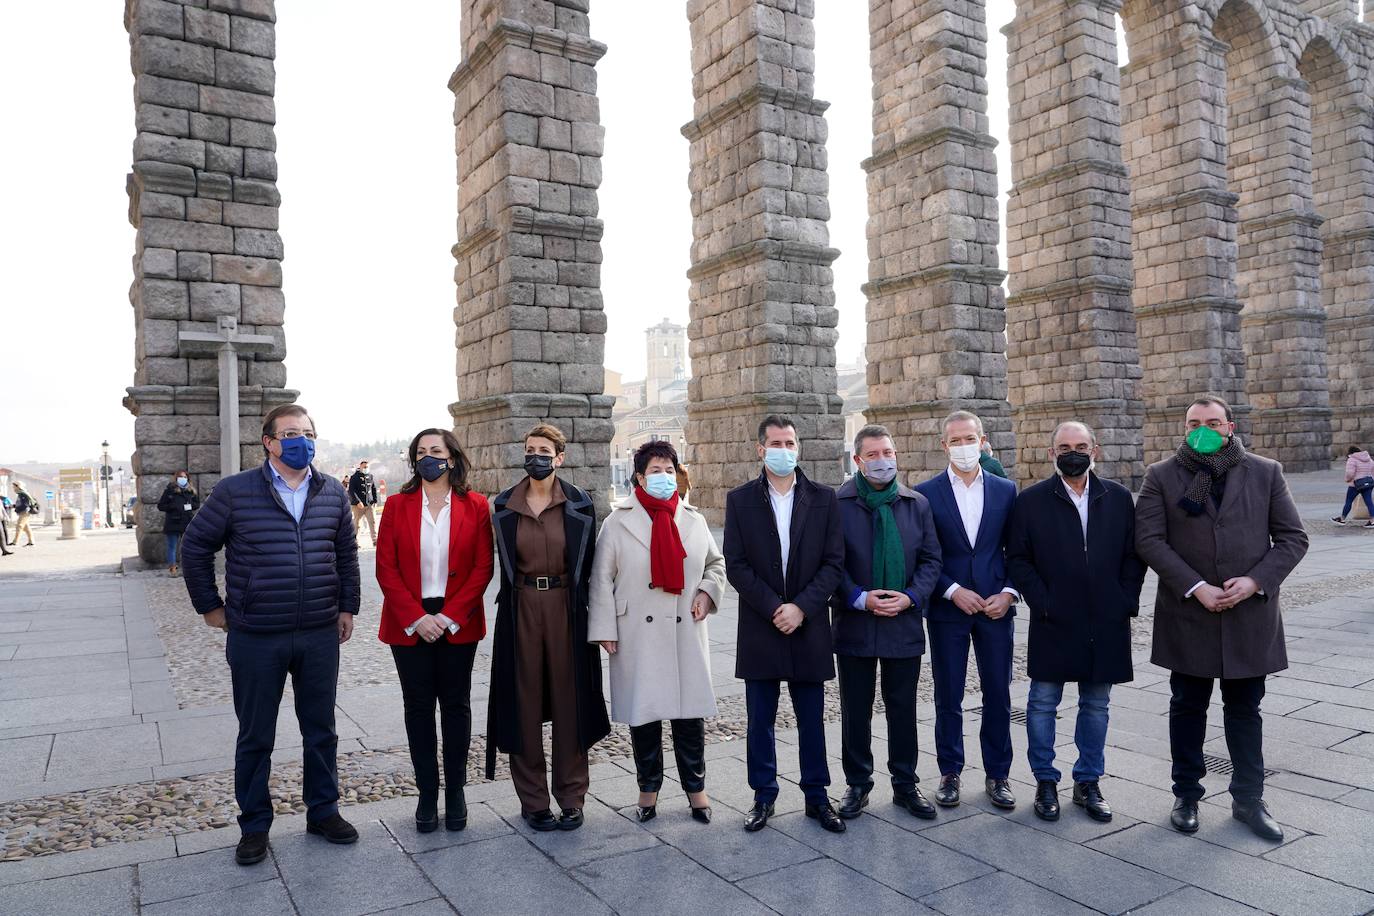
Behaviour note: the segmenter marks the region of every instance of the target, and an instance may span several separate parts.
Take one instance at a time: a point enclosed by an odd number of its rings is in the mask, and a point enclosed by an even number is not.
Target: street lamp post
[[[124,487],[124,476],[123,467],[118,468],[119,481],[119,495],[121,510],[121,524],[127,526],[127,520],[125,494]]]
[[[102,448],[102,463],[100,471],[100,478],[104,491],[105,513],[105,523],[107,528],[113,528],[109,489],[111,474],[108,449],[110,443],[106,440],[101,442]]]

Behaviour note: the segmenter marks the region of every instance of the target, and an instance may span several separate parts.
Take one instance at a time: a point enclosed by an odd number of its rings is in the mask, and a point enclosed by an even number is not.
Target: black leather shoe
[[[643,806],[635,805],[635,815],[638,822],[646,822],[656,817],[656,805]]]
[[[846,829],[844,822],[837,813],[831,803],[827,801],[826,803],[816,805],[806,804],[805,813],[807,817],[818,820],[821,826],[826,830],[833,833],[843,833]]]
[[[468,815],[463,786],[445,787],[445,826],[447,831],[463,831],[467,825]]]
[[[1199,829],[1198,810],[1198,802],[1194,800],[1179,799],[1175,802],[1170,816],[1171,824],[1176,830],[1188,834],[1194,833]]]
[[[913,787],[906,790],[898,791],[894,790],[893,804],[904,809],[918,818],[928,820],[935,819],[937,815],[936,808],[924,796],[919,788]]]
[[[355,843],[359,837],[355,828],[337,813],[319,822],[307,822],[307,832],[324,837],[329,843],[344,845]]]
[[[751,832],[755,832],[764,828],[774,812],[774,805],[769,803],[756,802],[746,815],[744,822],[744,830]]]
[[[863,809],[868,805],[870,790],[859,786],[849,786],[846,791],[841,801],[838,811],[839,816],[845,819],[853,819],[860,816]]]
[[[432,792],[421,792],[415,811],[415,822],[417,831],[421,833],[434,832],[438,826],[438,802],[437,789]]]
[[[261,862],[266,858],[268,847],[268,832],[252,832],[243,834],[235,850],[235,858],[237,863],[242,866],[252,865]]]
[[[940,785],[935,794],[936,803],[944,807],[957,807],[960,803],[960,796],[961,780],[959,774],[946,774],[941,777]]]
[[[1254,834],[1263,839],[1274,842],[1281,842],[1284,837],[1282,829],[1269,813],[1262,798],[1247,802],[1232,800],[1232,817],[1248,826]]]
[[[1044,821],[1057,821],[1060,816],[1060,807],[1057,794],[1057,783],[1051,780],[1038,780],[1033,808],[1035,815]],[[1075,801],[1077,801],[1077,789],[1075,789]]]
[[[692,819],[704,824],[710,824],[712,816],[712,808],[709,806],[699,807],[691,807],[689,804]]]
[[[1098,781],[1076,782],[1073,791],[1073,803],[1084,808],[1088,815],[1094,820],[1105,823],[1111,821],[1113,816],[1111,808],[1102,795]]]
[[[550,809],[543,810],[531,813],[522,813],[522,817],[533,830],[540,832],[547,832],[559,829],[559,822]]]
[[[584,821],[583,809],[579,808],[564,808],[558,822],[558,829],[564,831],[570,831],[578,829],[583,825]]]
[[[987,778],[985,782],[985,790],[995,807],[1007,810],[1014,809],[1016,803],[1014,795],[1010,788],[1009,782],[1006,778],[999,779]]]

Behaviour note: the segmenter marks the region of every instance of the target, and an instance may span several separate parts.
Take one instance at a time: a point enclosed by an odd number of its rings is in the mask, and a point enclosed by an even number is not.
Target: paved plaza
[[[792,731],[780,731],[783,791],[768,829],[747,835],[739,824],[751,800],[744,767],[742,684],[733,679],[734,596],[712,621],[713,669],[722,713],[708,730],[708,786],[717,816],[709,827],[693,822],[670,772],[656,819],[642,826],[629,816],[637,791],[623,729],[595,750],[586,826],[574,833],[534,834],[524,826],[508,779],[485,783],[473,766],[468,830],[420,835],[413,828],[414,791],[391,656],[374,638],[379,601],[369,549],[363,552],[365,596],[358,636],[345,647],[337,709],[344,811],[362,833],[356,847],[332,847],[304,833],[291,698],[283,706],[276,759],[280,799],[269,861],[249,869],[235,866],[231,767],[234,727],[221,634],[199,625],[179,583],[155,573],[116,574],[108,543],[43,541],[23,569],[0,569],[0,913],[560,913],[1044,913],[1374,913],[1374,790],[1374,533],[1330,525],[1342,489],[1338,472],[1292,477],[1313,547],[1284,590],[1290,668],[1269,680],[1265,703],[1267,798],[1287,837],[1277,846],[1260,841],[1229,817],[1226,749],[1216,705],[1206,749],[1211,756],[1201,831],[1189,838],[1168,828],[1167,673],[1147,664],[1153,574],[1143,599],[1134,682],[1114,688],[1104,793],[1117,813],[1111,824],[1098,824],[1070,805],[1056,824],[1034,818],[1023,730],[1014,729],[1016,811],[994,810],[981,792],[982,772],[969,767],[964,805],[923,822],[894,807],[881,783],[866,814],[834,836],[803,816]],[[936,777],[928,677],[922,676],[920,773],[929,792]],[[484,654],[475,666],[473,763],[480,761],[488,669]],[[837,713],[832,693],[827,728],[834,796],[842,794]],[[1073,720],[1067,699],[1059,726],[1061,758],[1071,760]],[[970,755],[976,763],[977,714],[965,717]],[[1012,703],[1021,708],[1028,684],[1018,679]]]

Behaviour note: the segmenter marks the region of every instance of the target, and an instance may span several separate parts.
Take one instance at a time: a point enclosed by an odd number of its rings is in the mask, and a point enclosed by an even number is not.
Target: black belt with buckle
[[[563,587],[563,582],[561,576],[530,576],[526,575],[524,578],[524,586],[533,588],[539,591],[545,591]]]

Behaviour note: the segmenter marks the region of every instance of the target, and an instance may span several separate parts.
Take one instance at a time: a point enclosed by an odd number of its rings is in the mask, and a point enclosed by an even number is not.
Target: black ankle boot
[[[468,815],[463,786],[445,786],[445,826],[448,831],[460,831],[466,828]]]
[[[415,813],[416,830],[422,833],[427,833],[436,830],[438,826],[437,789],[433,790],[421,790]]]

